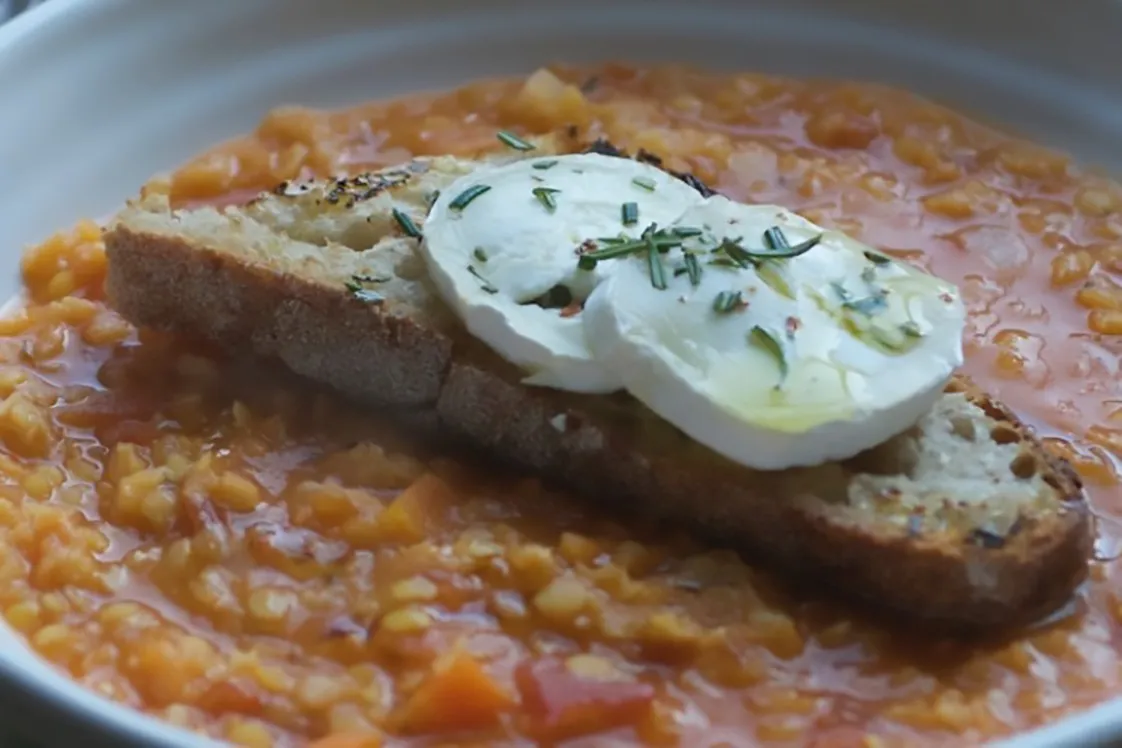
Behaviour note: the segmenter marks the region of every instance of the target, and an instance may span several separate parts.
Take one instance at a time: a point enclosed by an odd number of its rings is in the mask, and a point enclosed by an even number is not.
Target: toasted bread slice
[[[706,535],[744,550],[775,568],[919,621],[969,630],[1025,625],[1061,606],[1085,576],[1092,539],[1090,516],[1077,478],[1067,464],[1049,454],[1013,414],[959,377],[915,428],[850,461],[779,472],[755,471],[728,461],[694,442],[626,395],[590,396],[524,386],[521,372],[470,336],[430,287],[416,241],[403,234],[393,210],[404,211],[421,227],[432,195],[474,164],[442,156],[355,178],[281,187],[243,207],[172,211],[164,197],[150,196],[126,207],[105,231],[109,258],[108,292],[114,306],[133,323],[206,338],[229,349],[278,358],[294,371],[370,406],[391,407],[494,456],[565,484],[603,505],[691,526]],[[373,292],[352,293],[356,279]]]

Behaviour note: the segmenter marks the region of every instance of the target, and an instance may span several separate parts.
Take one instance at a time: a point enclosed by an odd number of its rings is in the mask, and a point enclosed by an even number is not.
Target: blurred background
[[[46,0],[0,0],[0,23],[29,8]]]

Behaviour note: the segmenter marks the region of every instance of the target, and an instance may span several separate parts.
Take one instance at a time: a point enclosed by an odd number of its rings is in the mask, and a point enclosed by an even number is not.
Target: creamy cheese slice
[[[909,428],[930,408],[962,359],[961,338],[966,315],[955,286],[880,254],[844,234],[823,229],[780,206],[747,206],[716,196],[686,212],[663,236],[666,250],[642,250],[596,264],[614,266],[588,300],[582,318],[587,342],[596,360],[621,379],[635,397],[697,441],[739,463],[758,469],[783,469],[850,457]]]
[[[581,322],[581,304],[598,284],[619,266],[606,262],[590,272],[577,268],[578,253],[588,240],[603,237],[636,237],[647,224],[669,224],[703,200],[699,192],[657,168],[632,160],[593,154],[533,157],[500,166],[484,167],[458,179],[440,194],[426,219],[421,251],[438,292],[476,337],[528,373],[525,383],[587,393],[608,393],[623,386],[620,377],[590,356]]]

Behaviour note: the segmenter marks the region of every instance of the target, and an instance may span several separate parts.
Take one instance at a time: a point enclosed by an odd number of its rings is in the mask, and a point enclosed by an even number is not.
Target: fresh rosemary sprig
[[[490,185],[481,184],[477,184],[466,189],[453,199],[448,205],[451,210],[461,211],[467,207],[470,203],[491,189]]]
[[[534,150],[535,146],[527,141],[508,131],[498,131],[497,138],[507,146],[520,151],[527,151]]]
[[[556,196],[560,191],[558,188],[538,187],[532,190],[532,193],[537,200],[541,204],[550,212],[556,211],[557,205]]]
[[[422,234],[420,230],[408,214],[396,208],[393,208],[392,215],[405,235],[412,238],[421,238]]]

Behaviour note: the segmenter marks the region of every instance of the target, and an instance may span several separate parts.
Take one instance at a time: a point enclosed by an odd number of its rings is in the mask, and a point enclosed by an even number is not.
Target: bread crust
[[[1014,522],[997,534],[962,522],[948,499],[917,526],[910,515],[901,521],[900,498],[871,514],[855,509],[848,493],[873,455],[810,469],[764,472],[737,465],[696,444],[626,395],[590,396],[524,386],[520,372],[469,335],[436,296],[421,273],[393,279],[377,304],[360,301],[333,279],[271,261],[268,255],[239,255],[236,220],[226,240],[198,235],[163,206],[150,203],[128,208],[104,233],[109,259],[107,291],[114,307],[131,322],[208,340],[232,351],[279,359],[292,370],[367,405],[409,410],[408,420],[454,438],[490,456],[560,482],[606,508],[686,525],[719,543],[731,545],[776,570],[921,623],[959,630],[988,630],[1028,625],[1062,606],[1085,577],[1093,539],[1091,516],[1078,478],[1067,463],[1047,452],[1023,423],[960,376],[952,380],[947,397],[965,398],[1017,451],[1030,466],[1039,494],[1023,500]]]

